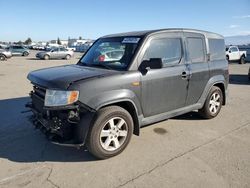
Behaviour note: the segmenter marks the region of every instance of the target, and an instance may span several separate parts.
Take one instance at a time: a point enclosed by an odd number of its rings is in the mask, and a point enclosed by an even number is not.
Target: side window
[[[208,39],[209,47],[210,55],[210,59],[211,61],[216,60],[221,60],[225,59],[225,44],[223,39]]]
[[[231,47],[230,50],[232,52],[237,52],[239,50],[235,47]]]
[[[151,41],[149,46],[144,55],[143,60],[148,60],[151,58],[161,58],[163,63],[167,65],[168,64],[179,63],[180,59],[181,61],[182,54],[182,50],[181,39],[179,38],[160,38],[158,39],[154,39]]]
[[[189,60],[190,59],[192,63],[197,63],[206,61],[205,60],[204,43],[202,39],[203,38],[187,38],[187,51],[189,56]]]

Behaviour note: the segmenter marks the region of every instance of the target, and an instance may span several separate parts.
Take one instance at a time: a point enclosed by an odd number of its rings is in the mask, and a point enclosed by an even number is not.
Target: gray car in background
[[[13,55],[22,56],[28,56],[30,52],[27,48],[21,45],[13,45],[6,48],[6,49],[11,52],[12,55],[15,56]]]
[[[4,49],[0,49],[0,61],[2,61],[6,60],[6,59],[11,57],[12,55],[13,54],[9,51]]]
[[[75,53],[71,50],[66,49],[66,48],[61,47],[59,48],[54,48],[47,51],[40,52],[39,51],[36,55],[37,58],[46,60],[51,59],[67,59],[67,60],[71,58],[74,54]]]

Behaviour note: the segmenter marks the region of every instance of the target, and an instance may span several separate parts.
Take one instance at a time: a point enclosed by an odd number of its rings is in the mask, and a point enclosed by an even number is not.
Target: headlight
[[[62,106],[71,104],[77,101],[79,96],[79,91],[69,91],[51,90],[47,89],[46,91],[45,100],[45,106]]]

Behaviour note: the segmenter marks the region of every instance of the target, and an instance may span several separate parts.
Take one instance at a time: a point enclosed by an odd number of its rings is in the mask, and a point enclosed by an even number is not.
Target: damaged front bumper
[[[91,109],[80,103],[75,104],[73,105],[69,105],[61,107],[45,107],[44,105],[45,89],[35,86],[33,90],[30,94],[31,102],[27,103],[26,106],[28,108],[32,111],[32,115],[28,118],[34,126],[42,131],[52,143],[65,146],[78,147],[84,146],[91,123],[95,113],[95,111]]]

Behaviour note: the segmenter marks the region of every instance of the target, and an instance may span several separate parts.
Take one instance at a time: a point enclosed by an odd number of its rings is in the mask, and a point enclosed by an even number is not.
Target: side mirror
[[[152,58],[149,60],[145,60],[140,64],[139,69],[139,70],[144,71],[148,69],[148,68],[151,69],[161,69],[163,67],[163,63],[161,58]]]
[[[209,52],[207,55],[207,61],[210,61],[211,60],[211,56]]]

